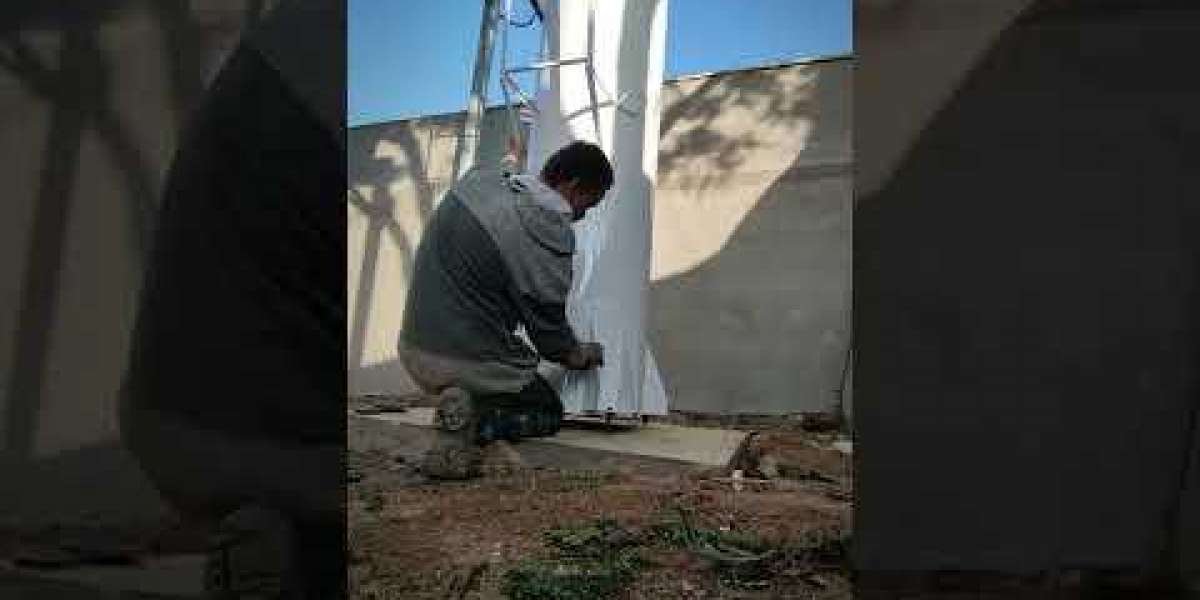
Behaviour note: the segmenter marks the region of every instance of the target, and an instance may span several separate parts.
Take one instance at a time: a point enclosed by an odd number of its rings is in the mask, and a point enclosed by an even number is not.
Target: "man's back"
[[[439,399],[434,421],[440,433],[419,467],[430,478],[461,479],[477,475],[484,447],[493,440],[556,435],[563,418],[563,406],[553,386],[536,371],[541,358],[574,370],[587,370],[603,366],[603,348],[597,343],[579,343],[566,318],[566,299],[571,286],[574,237],[571,225],[601,200],[613,181],[611,166],[599,146],[575,141],[552,155],[536,176],[481,169],[472,170],[447,193],[428,224],[416,254],[398,349],[401,360],[416,384]],[[533,348],[516,334],[522,326]]]
[[[541,355],[555,361],[577,344],[565,317],[565,303],[570,284],[574,240],[569,216],[536,198],[536,182],[528,178],[512,177],[500,171],[474,170],[448,193],[430,219],[417,252],[406,307],[401,341],[406,347],[452,360],[499,365],[524,373],[532,373]],[[538,350],[534,351],[514,332],[522,324]]]

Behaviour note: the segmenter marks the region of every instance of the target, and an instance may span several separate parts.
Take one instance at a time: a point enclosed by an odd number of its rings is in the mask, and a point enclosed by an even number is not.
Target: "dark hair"
[[[548,158],[541,170],[541,178],[550,186],[577,179],[584,188],[602,192],[610,189],[614,178],[612,167],[602,150],[594,144],[582,141],[575,141],[558,150]]]

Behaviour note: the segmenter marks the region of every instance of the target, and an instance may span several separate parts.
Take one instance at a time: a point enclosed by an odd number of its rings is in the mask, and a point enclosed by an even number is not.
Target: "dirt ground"
[[[538,442],[494,446],[489,450],[484,477],[470,482],[440,483],[424,481],[413,465],[430,440],[428,431],[353,416],[350,420],[349,542],[351,557],[349,582],[352,598],[822,598],[851,598],[845,563],[851,513],[847,460],[834,450],[796,443],[808,452],[805,479],[736,483],[725,473],[670,461],[583,450]],[[797,440],[806,433],[789,432]]]

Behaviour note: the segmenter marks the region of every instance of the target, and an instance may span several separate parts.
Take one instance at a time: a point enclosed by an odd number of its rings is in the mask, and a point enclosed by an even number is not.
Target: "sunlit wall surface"
[[[851,59],[830,60],[699,76],[664,83],[654,222],[648,334],[674,410],[777,414],[830,408],[845,373],[849,326],[852,179],[851,124]],[[449,115],[353,128],[349,133],[349,216],[348,261],[350,393],[409,393],[413,389],[395,358],[395,342],[401,320],[409,264],[425,219],[447,184],[460,115]],[[503,112],[491,110],[485,119],[480,161],[499,161],[507,126]]]

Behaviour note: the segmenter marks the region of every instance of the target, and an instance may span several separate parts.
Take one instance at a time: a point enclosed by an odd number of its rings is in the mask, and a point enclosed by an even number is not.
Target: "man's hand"
[[[603,346],[598,343],[581,343],[571,350],[566,356],[563,365],[572,370],[589,370],[604,365],[603,350]]]
[[[525,150],[524,145],[519,136],[508,137],[507,150],[501,161],[505,165],[514,170],[518,170],[521,166]]]

